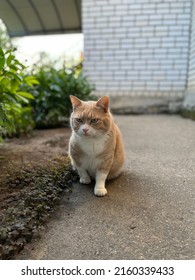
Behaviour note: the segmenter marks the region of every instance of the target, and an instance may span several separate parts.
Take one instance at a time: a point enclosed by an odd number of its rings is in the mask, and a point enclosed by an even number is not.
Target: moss
[[[182,116],[186,118],[191,118],[189,119],[195,120],[195,110],[191,110],[183,109],[181,113]]]
[[[60,161],[46,168],[37,170],[30,170],[23,168],[20,172],[8,177],[8,183],[10,188],[10,192],[15,190],[15,188],[19,189],[18,195],[8,208],[4,212],[2,221],[0,221],[1,226],[0,229],[0,259],[10,259],[24,247],[27,242],[30,242],[33,237],[39,234],[40,229],[42,229],[45,223],[50,217],[53,210],[63,196],[71,191],[71,187],[74,181],[77,180],[77,174],[72,170],[68,158],[64,162]]]

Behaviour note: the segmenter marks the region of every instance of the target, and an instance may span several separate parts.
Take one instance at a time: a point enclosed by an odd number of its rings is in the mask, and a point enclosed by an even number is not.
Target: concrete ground
[[[195,259],[195,253],[195,143],[195,122],[178,116],[156,115],[144,115],[140,116],[116,116],[115,118],[122,132],[126,148],[126,164],[124,174],[119,178],[107,183],[108,194],[104,197],[96,197],[93,193],[93,183],[91,186],[76,184],[70,196],[64,199],[60,209],[48,226],[41,239],[33,245],[33,250],[29,249],[23,251],[18,258],[25,259],[155,259]]]

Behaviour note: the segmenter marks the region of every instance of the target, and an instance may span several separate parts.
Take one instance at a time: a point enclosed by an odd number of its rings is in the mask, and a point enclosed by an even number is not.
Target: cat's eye
[[[81,118],[76,118],[76,120],[78,123],[82,123],[83,122]]]
[[[92,119],[91,118],[91,122],[92,124],[96,124],[98,121],[98,119],[96,118]]]

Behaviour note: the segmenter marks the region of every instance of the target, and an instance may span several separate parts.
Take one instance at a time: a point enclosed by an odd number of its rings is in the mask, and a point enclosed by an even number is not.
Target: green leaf
[[[26,98],[29,99],[34,99],[33,95],[30,94],[30,93],[19,91],[21,92],[16,92],[16,94]]]
[[[14,55],[10,54],[7,59],[7,65],[9,66],[10,65],[12,61],[15,57]]]
[[[11,69],[15,71],[19,70],[18,69],[18,67],[14,65],[10,64],[9,67]]]
[[[11,81],[11,92],[16,92],[19,86],[19,84],[18,80],[14,79],[12,80]]]
[[[20,95],[18,95],[16,94],[17,97],[25,103],[28,104],[29,102],[30,101],[26,98]]]
[[[9,53],[12,53],[14,51],[12,50],[7,50],[5,53],[5,55]]]
[[[4,53],[1,47],[0,48],[0,71],[4,66],[5,62],[5,58]]]
[[[10,72],[6,71],[6,75],[11,77],[14,78],[20,82],[24,81],[23,80],[23,78],[19,75],[9,71]]]
[[[25,82],[30,86],[34,85],[38,85],[39,83],[39,82],[36,78],[35,76],[28,76],[24,78]]]
[[[25,66],[16,59],[14,59],[14,63],[15,65],[19,65],[22,69],[23,70],[28,67]]]
[[[1,88],[3,92],[4,90],[4,89],[8,87],[10,83],[10,82],[9,78],[5,77],[0,81]]]

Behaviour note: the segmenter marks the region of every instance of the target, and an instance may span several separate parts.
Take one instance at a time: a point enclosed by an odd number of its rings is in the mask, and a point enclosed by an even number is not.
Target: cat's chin
[[[78,134],[80,133],[76,134],[81,138],[87,139],[85,138],[90,138],[94,137],[94,135],[86,134]]]

